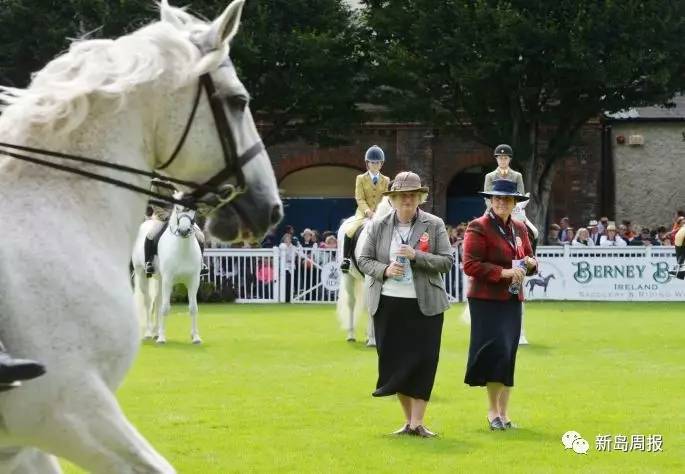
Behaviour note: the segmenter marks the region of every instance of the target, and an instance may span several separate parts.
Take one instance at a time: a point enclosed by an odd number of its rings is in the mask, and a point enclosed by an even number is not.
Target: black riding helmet
[[[509,145],[505,144],[501,144],[496,147],[495,148],[493,154],[494,156],[503,155],[509,156],[511,158],[513,155],[513,151],[511,147]]]

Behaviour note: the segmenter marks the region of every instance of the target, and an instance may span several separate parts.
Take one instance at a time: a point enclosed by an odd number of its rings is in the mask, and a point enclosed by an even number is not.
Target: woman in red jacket
[[[464,382],[471,386],[486,386],[489,400],[488,423],[491,430],[503,430],[514,427],[508,415],[508,405],[510,390],[514,383],[514,369],[521,327],[521,312],[523,297],[522,285],[524,276],[533,274],[537,266],[525,225],[510,218],[517,201],[527,201],[527,197],[517,192],[515,183],[507,180],[495,180],[492,191],[479,193],[492,199],[492,207],[481,217],[470,222],[466,231],[463,250],[464,272],[469,278],[467,297],[471,316],[471,330],[469,355]]]

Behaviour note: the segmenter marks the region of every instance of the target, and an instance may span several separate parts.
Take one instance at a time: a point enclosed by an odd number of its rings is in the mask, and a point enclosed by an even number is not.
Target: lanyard
[[[414,215],[411,221],[411,225],[407,234],[406,237],[402,237],[401,233],[399,232],[397,218],[396,213],[393,218],[393,230],[398,236],[400,241],[403,245],[407,245],[409,239],[412,233],[417,217],[418,213]]]
[[[503,227],[501,226],[491,210],[488,213],[488,214],[492,222],[497,228],[502,236],[505,240],[512,248],[517,254],[518,252],[516,241],[516,235],[514,227],[512,222],[510,222],[511,238],[512,236],[513,241],[508,238],[507,233]]]

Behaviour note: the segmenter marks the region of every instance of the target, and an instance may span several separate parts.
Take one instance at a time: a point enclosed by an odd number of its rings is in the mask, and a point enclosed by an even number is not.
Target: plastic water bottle
[[[513,295],[518,295],[521,289],[521,284],[519,283],[514,283],[513,280],[508,289],[509,293]],[[526,269],[526,265],[524,260],[513,260],[512,263],[512,268],[521,268],[525,270]]]
[[[410,271],[409,264],[409,260],[407,257],[398,255],[397,257],[396,255],[395,261],[403,266],[404,270],[404,274],[401,276],[397,276],[393,278],[397,281],[404,281],[409,280],[410,276],[408,272]]]

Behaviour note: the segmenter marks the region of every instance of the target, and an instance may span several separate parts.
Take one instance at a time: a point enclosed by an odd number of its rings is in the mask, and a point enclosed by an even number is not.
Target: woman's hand
[[[515,268],[511,269],[503,269],[501,274],[501,278],[511,279],[513,284],[514,283],[522,284],[525,276],[525,270],[521,268]]]
[[[404,265],[397,262],[393,260],[386,269],[384,274],[388,278],[398,278],[404,276]]]
[[[398,255],[407,257],[408,259],[413,260],[414,260],[416,256],[416,252],[415,249],[408,245],[403,244],[399,246],[399,248]]]

